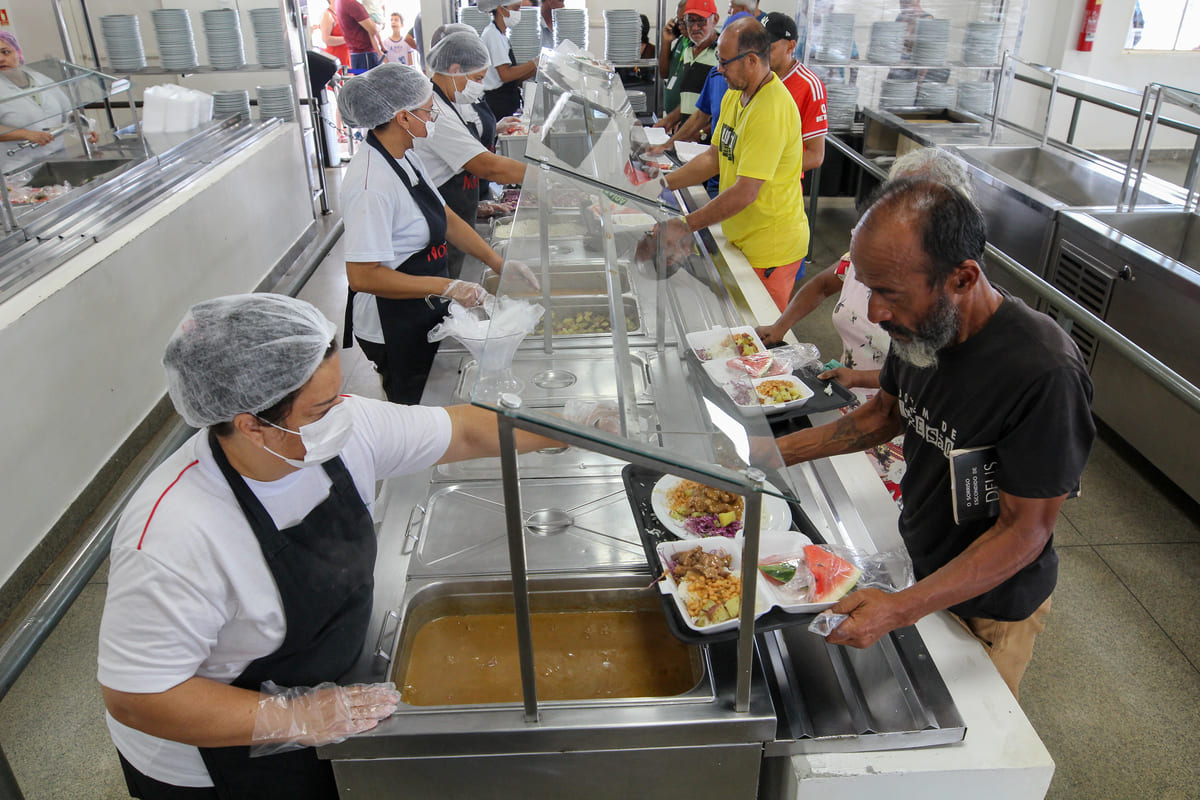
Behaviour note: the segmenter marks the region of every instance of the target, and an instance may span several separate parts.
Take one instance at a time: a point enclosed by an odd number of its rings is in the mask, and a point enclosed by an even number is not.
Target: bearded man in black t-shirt
[[[904,500],[898,528],[911,554],[918,582],[895,594],[867,588],[848,595],[832,609],[849,617],[829,637],[830,642],[866,648],[893,629],[912,624],[933,611],[948,609],[960,617],[982,642],[1014,695],[1030,658],[1034,639],[1043,628],[1058,571],[1052,529],[1063,501],[1077,486],[1096,434],[1091,412],[1092,385],[1078,348],[1054,321],[991,285],[983,272],[984,219],[971,201],[953,189],[929,180],[905,180],[887,184],[857,227],[850,247],[857,278],[871,290],[869,317],[891,335],[891,349],[880,374],[881,391],[861,407],[833,423],[781,437],[777,443],[788,464],[869,448],[903,432],[907,470],[901,482]],[[952,506],[949,461],[952,450],[994,447],[994,496],[998,496],[998,515],[956,524]]]

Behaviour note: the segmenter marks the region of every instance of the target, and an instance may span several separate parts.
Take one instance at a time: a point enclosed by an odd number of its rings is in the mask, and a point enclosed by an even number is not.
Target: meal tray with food
[[[749,378],[728,383],[722,386],[743,414],[755,413],[760,409],[769,415],[802,407],[815,395],[814,391],[800,379],[792,375],[782,375],[773,377]]]
[[[748,326],[724,328],[720,327],[687,333],[686,340],[694,355],[702,362],[717,360],[722,361],[739,356],[746,356],[766,352],[766,348],[752,327]]]
[[[653,508],[652,496],[655,487],[664,476],[663,472],[634,464],[626,464],[621,473],[650,572],[658,576],[662,570],[657,549],[659,544],[668,543],[693,548],[699,539],[680,541],[670,528],[661,523]],[[709,643],[714,641],[731,640],[737,638],[737,629],[700,633],[686,624],[674,597],[668,594],[660,594],[668,627],[675,638],[688,643]],[[761,631],[799,624],[807,624],[814,615],[789,613],[779,608],[772,608],[756,619],[756,630]],[[793,502],[788,504],[792,525],[788,526],[786,521],[773,524],[775,528],[794,527],[810,541],[823,542],[821,535],[798,504]],[[722,537],[721,541],[735,541]],[[741,552],[740,539],[737,552]]]

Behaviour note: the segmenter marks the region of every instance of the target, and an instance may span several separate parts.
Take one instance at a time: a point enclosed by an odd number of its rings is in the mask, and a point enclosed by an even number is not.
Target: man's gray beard
[[[942,294],[929,314],[920,324],[910,341],[902,341],[893,337],[890,344],[891,352],[904,362],[921,369],[938,367],[938,353],[954,341],[958,334],[960,325],[960,314],[957,307],[950,303],[946,295]]]

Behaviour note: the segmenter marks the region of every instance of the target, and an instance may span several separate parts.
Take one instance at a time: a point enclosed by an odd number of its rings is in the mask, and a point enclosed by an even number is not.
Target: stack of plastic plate
[[[641,48],[641,20],[638,11],[630,9],[609,9],[604,11],[605,29],[605,59],[615,64],[627,64],[639,59]]]
[[[209,9],[201,12],[205,31],[209,64],[216,69],[235,69],[246,65],[239,17],[237,11],[232,9]]]
[[[289,51],[279,7],[262,7],[249,10],[254,36],[258,62],[263,67],[278,68],[287,66],[289,61]]]
[[[885,79],[882,83],[879,103],[882,108],[912,107],[916,102],[917,82],[912,80],[905,80]]]
[[[906,28],[904,22],[890,22],[884,21],[872,23],[868,52],[868,59],[871,63],[882,64],[896,64],[902,60],[904,39]]]
[[[940,65],[946,62],[950,35],[950,21],[946,19],[927,18],[918,20],[916,26],[912,57],[913,62],[919,65]]]
[[[463,23],[471,25],[480,35],[484,31],[486,27],[491,21],[491,15],[473,6],[466,6],[459,9],[459,21]]]
[[[643,114],[647,112],[647,98],[645,92],[640,90],[627,90],[626,94],[632,109],[636,114]]]
[[[100,17],[101,29],[108,54],[109,62],[114,71],[123,72],[144,69],[146,65],[138,18],[131,14],[111,14]]]
[[[851,58],[853,49],[855,14],[831,13],[825,15],[817,25],[814,34],[815,43],[814,54],[816,61],[826,63],[847,63]]]
[[[187,9],[170,8],[150,10],[163,68],[171,70],[188,70],[197,67],[198,61],[194,38],[189,15]]]
[[[964,110],[981,116],[991,114],[995,88],[994,82],[989,81],[975,81],[971,82],[960,82],[958,86],[958,106]]]
[[[240,115],[244,116],[247,120],[250,119],[250,109],[249,94],[247,90],[218,90],[213,92],[213,118],[220,119]]]
[[[508,22],[510,46],[518,63],[537,59],[541,48],[539,17],[540,11],[535,7],[530,7],[521,10],[519,17],[515,21],[511,16]]]
[[[964,64],[975,66],[991,66],[999,63],[1000,57],[1000,47],[1002,32],[1002,24],[997,22],[968,22],[966,28],[963,45],[963,60]]]
[[[941,82],[924,81],[918,86],[916,98],[916,105],[923,108],[947,108],[955,106],[956,88],[949,83]]]
[[[855,117],[859,87],[842,83],[828,82],[825,83],[828,128],[832,130],[847,130],[851,128]]]
[[[257,95],[260,119],[280,118],[286,121],[294,120],[295,113],[295,100],[293,90],[290,85],[274,85],[272,86],[257,86]]]
[[[587,11],[583,9],[560,8],[553,10],[553,30],[555,46],[566,40],[570,40],[581,49],[587,49]],[[638,39],[640,39],[640,28]]]

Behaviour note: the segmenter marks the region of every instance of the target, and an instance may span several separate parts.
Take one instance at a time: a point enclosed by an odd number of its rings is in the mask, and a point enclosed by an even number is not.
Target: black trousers
[[[373,364],[380,377],[385,396],[392,403],[411,405],[419,405],[429,371],[415,373],[402,367],[397,370],[389,361],[387,349],[384,345],[368,341],[355,337],[355,341],[361,347],[364,354]]]
[[[217,800],[218,796],[214,787],[183,787],[165,783],[144,775],[129,763],[118,750],[118,755],[126,783],[131,797],[143,800]]]

